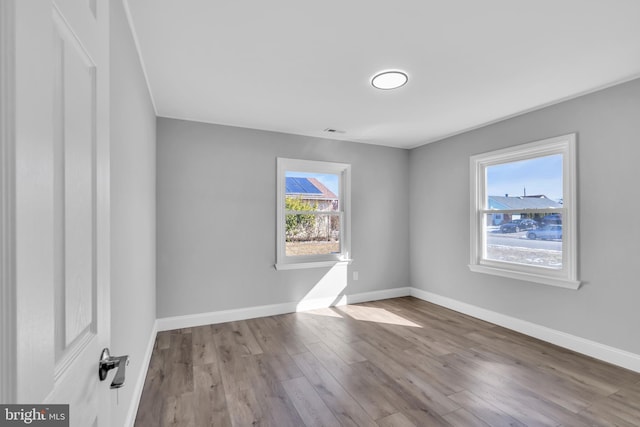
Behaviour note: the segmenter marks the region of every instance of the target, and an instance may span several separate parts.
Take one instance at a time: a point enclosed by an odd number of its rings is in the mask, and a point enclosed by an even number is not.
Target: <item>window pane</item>
[[[340,214],[285,214],[286,224],[286,229],[285,250],[286,256],[315,255],[322,255],[340,253]]]
[[[560,269],[562,268],[562,213],[531,214],[485,214],[486,229],[485,242],[485,259],[489,260]]]
[[[529,208],[548,208],[561,207],[563,200],[563,154],[558,154],[525,160],[506,163],[486,167],[486,192],[487,198],[485,202],[488,209],[504,209],[502,210]]]
[[[340,226],[339,215],[317,214],[285,214],[285,256],[323,255],[340,253]],[[288,171],[285,174],[286,183],[285,204],[285,212],[298,211],[308,211],[339,212],[339,174],[328,174]]]

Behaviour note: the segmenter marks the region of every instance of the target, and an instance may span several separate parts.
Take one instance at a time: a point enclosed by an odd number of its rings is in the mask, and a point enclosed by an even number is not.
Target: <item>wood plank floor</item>
[[[136,420],[136,427],[157,426],[397,426],[640,426],[640,375],[411,297],[360,304],[158,333]]]

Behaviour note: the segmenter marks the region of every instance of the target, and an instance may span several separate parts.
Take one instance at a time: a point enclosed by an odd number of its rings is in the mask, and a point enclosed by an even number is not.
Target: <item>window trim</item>
[[[276,259],[275,270],[281,270],[326,267],[330,267],[340,264],[351,263],[350,255],[351,231],[351,165],[344,163],[285,158],[277,157],[277,184],[276,219],[277,223],[276,230],[277,235]],[[286,239],[285,234],[285,219],[286,215],[285,204],[286,188],[285,172],[293,170],[299,172],[323,173],[340,175],[339,204],[342,212],[341,216],[340,233],[341,253],[335,254],[299,256],[287,256],[285,250]]]
[[[576,290],[580,287],[577,268],[578,263],[577,214],[577,199],[576,134],[573,133],[475,155],[470,157],[470,262],[468,267],[472,271]],[[486,187],[486,167],[495,165],[546,156],[555,154],[563,154],[563,208],[549,210],[563,212],[563,235],[562,240],[563,264],[562,269],[554,269],[483,259],[484,241],[486,235],[484,218],[487,208],[484,204],[487,200]]]

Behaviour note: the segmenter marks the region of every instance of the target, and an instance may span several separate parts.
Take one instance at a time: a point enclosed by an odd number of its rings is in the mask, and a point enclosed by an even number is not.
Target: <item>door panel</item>
[[[19,400],[26,403],[51,403],[70,404],[71,426],[108,426],[111,394],[109,387],[112,372],[104,383],[98,380],[98,361],[103,348],[108,347],[110,338],[109,181],[109,65],[108,0],[28,0],[14,0],[16,7],[16,27],[23,31],[30,48],[25,50],[17,43],[16,75],[28,75],[34,84],[18,86],[15,93],[16,119],[17,209],[26,213],[16,230],[17,265],[42,265],[43,278],[38,281],[19,281],[17,324],[18,337],[26,354],[32,349],[39,348],[36,370],[19,364],[16,379]],[[51,295],[49,307],[39,310],[22,296],[38,294]],[[37,222],[42,231],[38,240],[25,231]],[[30,211],[35,205],[21,200],[35,200],[48,208]],[[40,130],[38,141],[26,136],[33,127]],[[20,120],[32,110],[41,112],[28,120]],[[40,168],[31,167],[36,160],[48,167]],[[32,384],[37,386],[21,390],[20,384]],[[49,21],[44,26],[43,17]]]
[[[58,348],[56,361],[62,354],[73,353],[73,346],[84,341],[83,337],[96,331],[93,309],[95,302],[95,241],[94,237],[95,219],[95,204],[93,195],[95,183],[94,138],[95,132],[95,66],[79,44],[74,40],[72,32],[56,11],[54,41],[54,124],[55,140],[54,157],[58,160],[54,166],[55,182],[55,198],[58,232],[55,236],[59,269],[56,291],[56,310],[57,315],[56,332]]]

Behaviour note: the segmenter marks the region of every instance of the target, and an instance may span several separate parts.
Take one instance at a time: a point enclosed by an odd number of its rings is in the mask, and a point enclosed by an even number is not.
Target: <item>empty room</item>
[[[323,1],[237,2],[217,0],[3,0],[0,4],[0,189],[0,425],[135,426],[640,426],[640,190],[640,3],[634,0],[588,1]]]

